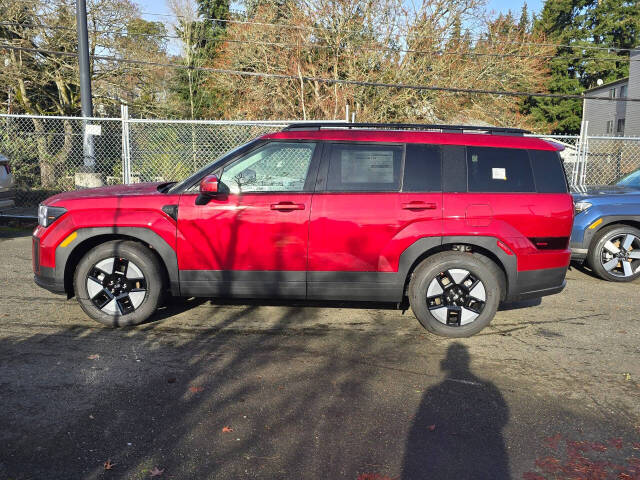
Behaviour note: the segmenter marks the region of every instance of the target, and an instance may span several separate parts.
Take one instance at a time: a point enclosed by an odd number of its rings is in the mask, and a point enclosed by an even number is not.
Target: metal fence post
[[[122,140],[122,180],[124,184],[129,184],[131,176],[130,167],[131,164],[130,159],[129,125],[128,106],[126,105],[121,105]]]

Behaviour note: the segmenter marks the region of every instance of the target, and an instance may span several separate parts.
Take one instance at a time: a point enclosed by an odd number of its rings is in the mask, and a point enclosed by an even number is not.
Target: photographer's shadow
[[[508,408],[498,388],[492,383],[477,377],[470,371],[470,358],[467,348],[458,342],[448,348],[446,358],[441,361],[441,369],[448,374],[442,382],[428,390],[424,395],[407,440],[402,476],[402,480],[431,480],[450,479],[461,480],[474,479],[501,480],[510,478],[509,463],[502,432],[509,418]]]

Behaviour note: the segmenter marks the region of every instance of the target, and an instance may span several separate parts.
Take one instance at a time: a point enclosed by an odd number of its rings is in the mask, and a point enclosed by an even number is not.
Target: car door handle
[[[280,202],[275,204],[271,204],[271,210],[286,211],[299,210],[303,210],[305,209],[305,205],[292,202]]]
[[[402,208],[408,210],[427,210],[436,209],[436,203],[431,202],[414,201],[402,204]]]

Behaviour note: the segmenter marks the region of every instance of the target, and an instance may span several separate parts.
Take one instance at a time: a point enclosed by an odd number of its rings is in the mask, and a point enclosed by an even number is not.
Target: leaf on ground
[[[375,473],[363,473],[358,475],[357,480],[396,480],[392,478],[381,474]]]
[[[171,377],[167,379],[168,383],[175,383],[176,381],[176,377]]]
[[[428,430],[433,432],[435,430],[436,426],[437,425],[433,424],[427,427]]]
[[[623,447],[623,445],[622,438],[618,437],[617,438],[613,438],[609,439],[609,444],[617,449],[622,449]]]
[[[233,428],[232,428],[229,426],[224,426],[222,429],[222,433],[229,433],[233,432]]]
[[[554,450],[557,450],[559,443],[562,438],[561,434],[557,434],[551,437],[549,437],[544,440],[544,444],[548,447]]]
[[[162,475],[164,471],[164,469],[160,469],[156,466],[155,466],[151,469],[150,474],[150,476],[153,477]]]
[[[537,473],[533,472],[525,472],[523,475],[523,480],[546,480],[545,477]]]
[[[87,358],[91,360],[96,360],[100,358],[100,355],[98,354],[93,354],[87,357]]]
[[[104,468],[105,470],[109,470],[113,469],[113,468],[116,464],[113,463],[112,464],[110,459],[109,459],[105,462],[104,463]]]
[[[636,450],[640,450],[640,442],[633,442],[632,444],[632,448]]]
[[[204,389],[203,387],[199,386],[193,386],[189,388],[190,391],[194,393],[198,393],[203,391]]]

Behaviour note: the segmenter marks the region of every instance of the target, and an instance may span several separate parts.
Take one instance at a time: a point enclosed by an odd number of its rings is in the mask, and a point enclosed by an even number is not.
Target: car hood
[[[132,196],[160,194],[158,187],[164,183],[159,182],[141,183],[126,185],[118,185],[84,189],[60,193],[48,198],[43,204],[48,205],[53,205],[62,201],[79,199],[113,197]]]
[[[572,194],[575,199],[581,199],[589,197],[603,196],[608,195],[639,194],[640,194],[640,189],[630,187],[614,185],[606,185],[602,186],[591,186],[573,191]]]

